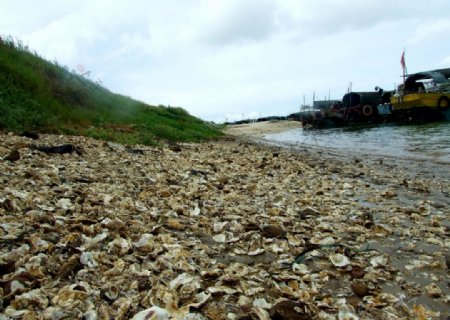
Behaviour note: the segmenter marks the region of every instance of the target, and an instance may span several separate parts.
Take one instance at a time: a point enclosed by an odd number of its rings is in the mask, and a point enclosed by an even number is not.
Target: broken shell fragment
[[[431,283],[431,284],[425,287],[425,289],[428,295],[433,298],[438,298],[442,296],[442,291],[435,283]]]
[[[228,243],[235,242],[239,240],[239,238],[235,237],[233,233],[229,232],[223,232],[212,237],[214,241],[218,242],[219,243]]]
[[[131,248],[131,244],[125,239],[120,237],[115,239],[108,244],[108,252],[111,253],[119,255],[123,255],[127,253],[130,249]]]
[[[201,292],[195,295],[195,301],[189,304],[188,307],[191,308],[199,308],[205,304],[211,297],[213,295],[203,292]]]
[[[184,274],[181,274],[175,279],[170,282],[169,287],[171,290],[175,290],[182,286],[191,282],[194,280],[194,277],[186,273],[182,273]]]
[[[85,291],[79,290],[72,290],[68,288],[62,288],[58,293],[52,300],[52,303],[61,307],[66,308],[74,308],[79,306],[85,303],[87,298],[89,294]]]
[[[360,319],[356,314],[351,311],[347,309],[340,309],[338,313],[338,320],[358,320]]]
[[[90,268],[94,268],[98,266],[98,262],[97,259],[98,253],[92,252],[83,252],[80,257],[80,263]]]
[[[225,227],[225,225],[226,227],[229,223],[226,221],[222,222],[218,222],[214,223],[213,227],[213,231],[216,233],[221,232]]]
[[[229,288],[231,287],[221,286],[217,286],[213,287],[209,287],[206,291],[212,294],[216,294],[221,293],[229,294],[231,295],[236,293],[239,292],[237,289]]]
[[[220,243],[225,243],[227,239],[226,234],[222,233],[214,236],[213,235],[213,240]]]
[[[132,320],[167,320],[169,319],[169,315],[168,311],[162,308],[155,306],[152,307],[144,310],[143,310],[134,315],[131,319]]]
[[[248,255],[251,256],[255,256],[261,254],[265,252],[265,249],[261,248],[258,248],[253,251],[248,252]]]
[[[384,256],[377,256],[370,259],[370,263],[373,267],[377,268],[378,267],[382,267],[386,265],[388,261],[388,258]]]
[[[31,307],[36,307],[44,309],[48,306],[49,302],[48,298],[43,293],[41,289],[35,289],[20,295],[16,295],[14,300],[11,303],[11,307],[17,310],[24,309]]]
[[[255,307],[263,308],[264,309],[268,309],[272,308],[272,304],[268,303],[264,298],[258,298],[260,299],[255,299],[252,304]]]

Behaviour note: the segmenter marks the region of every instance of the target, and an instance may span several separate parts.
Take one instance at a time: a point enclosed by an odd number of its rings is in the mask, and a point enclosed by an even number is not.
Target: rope
[[[307,244],[304,250],[295,258],[293,262],[289,263],[284,263],[282,268],[290,268],[295,264],[299,264],[303,262],[306,258],[306,254],[313,251],[318,250],[329,248],[334,248],[339,247],[343,248],[347,256],[351,256],[353,251],[353,253],[359,253],[364,252],[375,251],[382,252],[377,249],[371,248],[369,242],[366,242],[365,247],[360,249],[352,248],[349,246],[342,244],[327,244],[323,245],[313,244]]]

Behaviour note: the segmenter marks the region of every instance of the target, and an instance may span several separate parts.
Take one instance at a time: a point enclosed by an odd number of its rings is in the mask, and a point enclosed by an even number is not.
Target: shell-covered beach
[[[336,157],[317,149],[290,150],[253,141],[241,132],[217,141],[198,144],[173,144],[162,147],[126,146],[83,137],[42,135],[37,140],[6,133],[0,135],[0,301],[0,319],[145,319],[156,306],[166,311],[159,316],[182,319],[448,319],[450,295],[448,279],[450,259],[449,221],[450,183],[448,178],[419,165],[409,167],[403,163],[376,158]],[[66,153],[49,153],[47,148],[64,145],[74,146]]]

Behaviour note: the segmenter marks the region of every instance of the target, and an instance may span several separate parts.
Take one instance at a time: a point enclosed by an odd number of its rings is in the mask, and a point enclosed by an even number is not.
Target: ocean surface
[[[441,123],[433,123],[418,125],[381,125],[372,127],[356,128],[342,128],[315,130],[308,130],[298,129],[286,131],[281,133],[265,135],[265,139],[277,144],[296,148],[300,148],[306,146],[314,146],[340,150],[340,152],[359,153],[380,156],[389,156],[412,160],[427,160],[441,164],[450,165],[450,122],[443,122]]]

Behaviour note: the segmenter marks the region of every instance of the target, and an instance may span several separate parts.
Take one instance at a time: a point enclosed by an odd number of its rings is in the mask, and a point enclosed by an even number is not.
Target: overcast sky
[[[450,0],[178,0],[129,0],[125,1],[91,0],[0,0],[0,33],[18,38],[43,57],[79,71],[82,67],[91,71],[90,78],[94,80],[100,79],[108,89],[156,105],[161,104],[182,107],[200,118],[217,122],[257,116],[284,115],[298,111],[305,95],[306,103],[311,103],[313,94],[318,98],[342,98],[351,83],[353,91],[371,91],[377,85],[392,90],[401,79],[400,57],[405,47],[407,68],[410,73],[425,70],[450,67]]]

